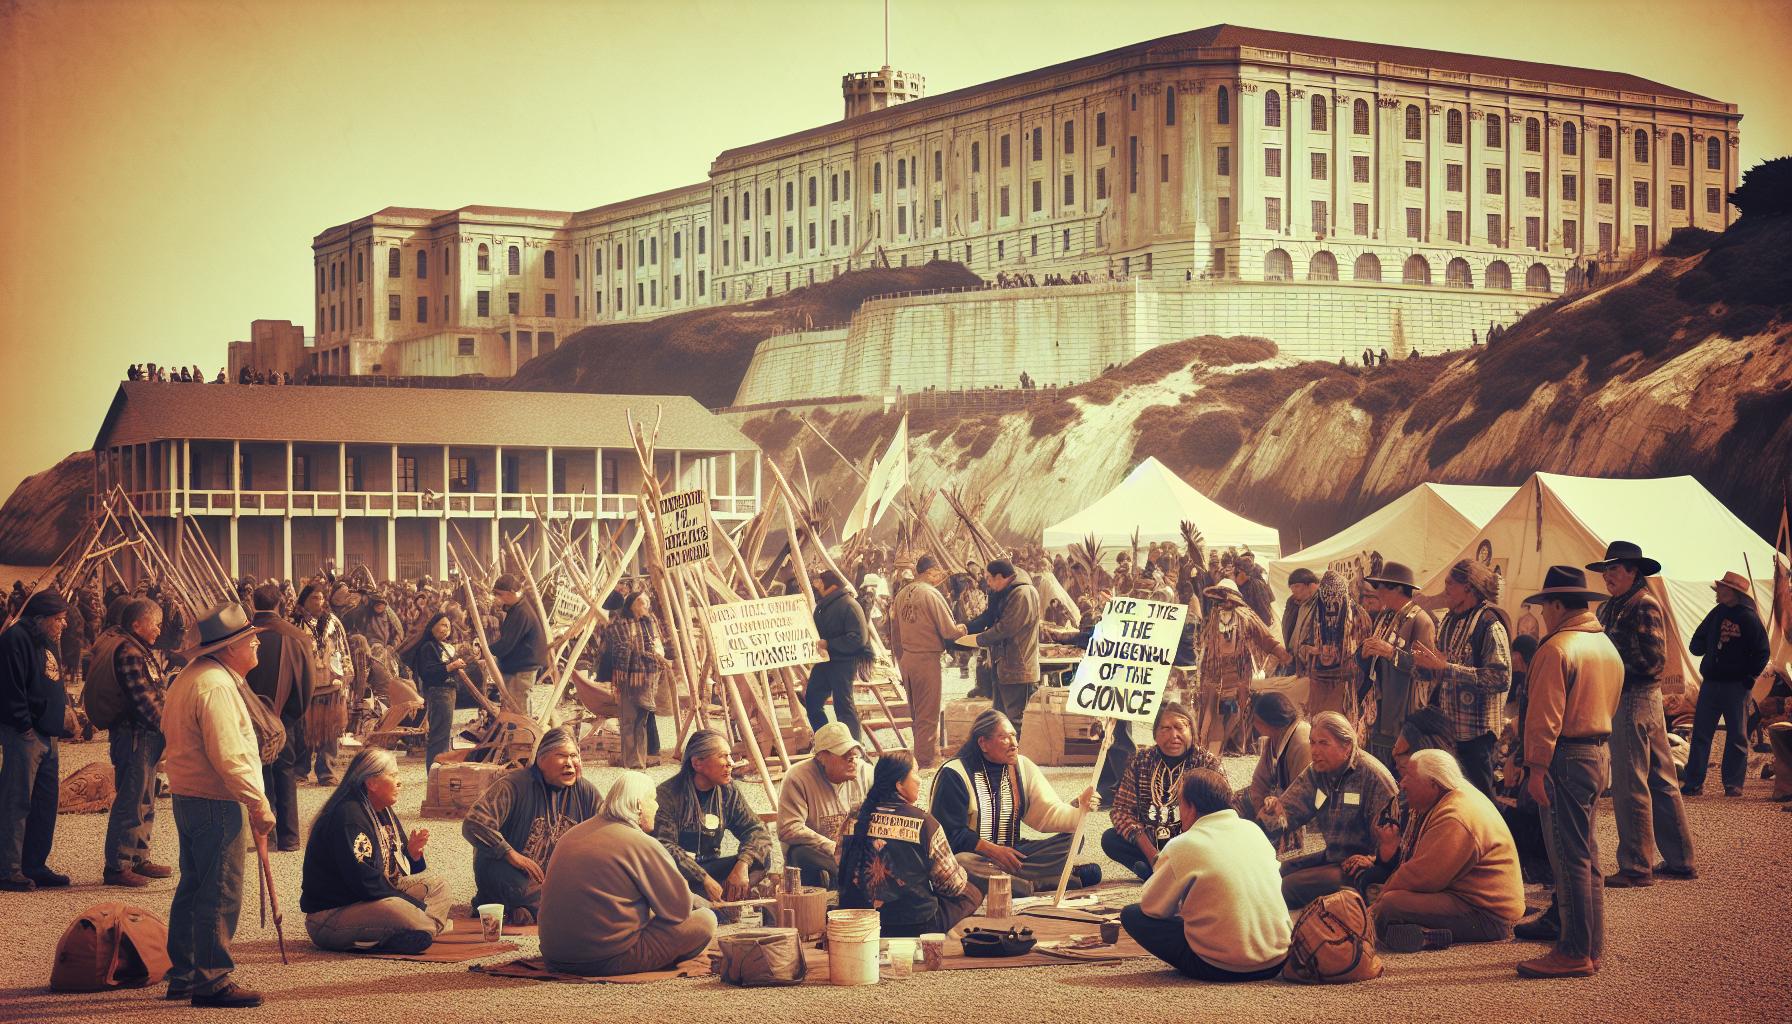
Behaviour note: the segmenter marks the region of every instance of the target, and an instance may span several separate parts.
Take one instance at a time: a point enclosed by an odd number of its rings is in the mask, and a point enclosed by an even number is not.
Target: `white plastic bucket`
[[[838,986],[855,986],[876,984],[879,978],[880,918],[876,910],[830,910],[827,923],[828,956],[831,983]]]

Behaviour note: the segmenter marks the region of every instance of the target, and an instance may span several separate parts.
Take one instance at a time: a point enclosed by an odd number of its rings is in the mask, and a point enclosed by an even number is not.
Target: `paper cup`
[[[1012,904],[1012,881],[1010,876],[1004,873],[996,873],[989,877],[985,911],[985,916],[993,918],[1005,918],[1011,916]]]
[[[501,938],[505,909],[503,904],[484,904],[476,908],[480,919],[483,939],[487,942],[496,942]]]
[[[893,979],[903,979],[909,977],[912,972],[917,940],[906,938],[894,938],[887,941],[889,963],[888,976]]]
[[[932,971],[941,969],[944,953],[946,937],[944,933],[926,933],[919,937],[919,950],[925,970]]]
[[[1107,945],[1113,945],[1117,943],[1120,935],[1120,923],[1116,920],[1108,920],[1100,923],[1100,933],[1102,942]]]

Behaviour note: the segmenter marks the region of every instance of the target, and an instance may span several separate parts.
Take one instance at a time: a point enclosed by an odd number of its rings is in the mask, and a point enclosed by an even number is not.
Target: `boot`
[[[1590,977],[1598,971],[1598,963],[1591,958],[1570,956],[1553,950],[1541,957],[1519,963],[1516,968],[1521,976],[1529,978],[1557,978]]]
[[[1558,905],[1552,901],[1548,908],[1534,919],[1516,925],[1513,929],[1514,937],[1520,941],[1553,942],[1560,937],[1560,919]]]

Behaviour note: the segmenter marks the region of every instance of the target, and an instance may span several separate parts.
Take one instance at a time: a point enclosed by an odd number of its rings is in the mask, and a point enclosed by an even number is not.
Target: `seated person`
[[[608,976],[662,970],[703,953],[717,929],[717,917],[694,896],[664,846],[652,836],[657,808],[654,785],[646,775],[627,770],[612,784],[599,815],[574,827],[561,838],[550,861],[542,896],[539,934],[542,955],[552,971],[589,976]]]
[[[1072,804],[1062,801],[1034,763],[1019,753],[1017,733],[1006,715],[992,709],[980,713],[958,753],[943,764],[935,777],[930,810],[945,829],[950,846],[980,892],[986,891],[988,877],[1001,872],[1011,876],[1014,897],[1031,896],[1037,888],[1055,890],[1065,862],[1073,856],[1071,831],[1077,827],[1080,807],[1096,808],[1095,787],[1089,787]],[[1069,879],[1069,888],[1090,887],[1100,882],[1101,870],[1098,864],[1077,864]],[[1022,839],[1019,831],[1023,823],[1036,831],[1054,834],[1048,839]]]
[[[503,904],[508,923],[524,925],[536,922],[546,865],[559,838],[574,826],[595,816],[602,800],[594,784],[582,777],[582,762],[576,741],[567,729],[549,729],[537,747],[532,764],[509,772],[495,780],[469,811],[462,825],[463,836],[474,848],[475,907],[486,904]]]
[[[1101,848],[1109,858],[1129,867],[1142,879],[1148,879],[1164,843],[1182,831],[1179,796],[1181,778],[1192,768],[1220,769],[1219,759],[1209,751],[1193,746],[1194,718],[1179,702],[1162,703],[1154,725],[1155,746],[1135,754],[1128,764],[1126,774],[1116,789],[1111,812],[1112,827],[1102,833]]]
[[[1328,711],[1314,716],[1310,736],[1310,765],[1282,794],[1265,798],[1258,821],[1271,836],[1315,822],[1325,841],[1325,850],[1283,863],[1283,893],[1290,910],[1298,910],[1316,898],[1345,887],[1341,866],[1346,859],[1359,854],[1374,855],[1378,848],[1377,825],[1385,818],[1392,822],[1395,783],[1385,767],[1358,744],[1355,731],[1342,714]]]
[[[968,882],[965,872],[953,854],[940,822],[915,804],[920,792],[920,777],[911,754],[895,750],[879,757],[868,796],[840,823],[840,909],[878,909],[883,936],[910,937],[934,932],[945,933],[976,910],[983,894]]]
[[[1121,925],[1142,947],[1189,977],[1217,983],[1272,978],[1280,972],[1291,941],[1291,920],[1283,899],[1276,852],[1260,828],[1240,818],[1232,808],[1233,794],[1223,773],[1198,767],[1183,774],[1178,795],[1183,832],[1167,841],[1137,903],[1122,909]]]
[[[1310,764],[1310,724],[1302,719],[1294,702],[1284,693],[1271,691],[1257,694],[1252,701],[1252,725],[1255,733],[1265,739],[1248,788],[1234,795],[1234,809],[1246,820],[1257,822],[1264,799],[1284,791]],[[1300,829],[1291,829],[1283,834],[1277,844],[1280,853],[1298,852],[1302,845]]]
[[[1421,821],[1409,852],[1384,884],[1370,910],[1380,947],[1397,953],[1448,947],[1452,941],[1487,942],[1510,939],[1512,927],[1527,911],[1513,836],[1490,800],[1465,779],[1452,753],[1432,749],[1413,752],[1401,765],[1401,788],[1414,818]]]
[[[772,853],[772,836],[732,780],[732,759],[727,739],[712,729],[695,731],[686,745],[680,771],[658,787],[655,837],[663,844],[693,893],[705,897],[710,903],[743,900],[763,877]],[[732,833],[738,846],[734,854],[723,854],[724,833]],[[738,919],[737,908],[718,916],[726,924]]]
[[[1368,901],[1372,901],[1377,887],[1386,881],[1409,853],[1424,819],[1424,813],[1413,809],[1403,796],[1399,795],[1389,822],[1377,822],[1377,849],[1375,855],[1355,855],[1346,859],[1341,866],[1344,877]],[[1414,751],[1439,750],[1454,754],[1453,726],[1441,709],[1423,706],[1409,714],[1399,729],[1390,753],[1395,772],[1399,773]]]
[[[815,732],[812,747],[815,756],[793,769],[783,780],[777,811],[777,828],[786,867],[799,867],[803,884],[834,888],[838,860],[835,838],[849,809],[865,800],[873,772],[865,762],[861,745],[844,724],[834,720]]]
[[[304,854],[300,909],[306,914],[306,931],[317,948],[343,952],[418,953],[428,948],[447,924],[449,905],[447,884],[441,877],[427,872],[423,853],[429,837],[427,828],[406,833],[394,809],[399,794],[398,765],[391,751],[368,747],[357,754],[311,826]]]

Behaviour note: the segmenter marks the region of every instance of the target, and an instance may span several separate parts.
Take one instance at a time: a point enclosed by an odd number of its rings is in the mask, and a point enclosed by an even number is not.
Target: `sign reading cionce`
[[[1187,609],[1183,604],[1117,597],[1108,601],[1071,683],[1067,710],[1077,714],[1150,723],[1154,720],[1169,678]]]
[[[704,611],[716,647],[715,654],[720,673],[727,675],[737,675],[786,667],[813,664],[819,660],[819,639],[806,598],[799,594],[708,606]]]
[[[711,520],[705,491],[700,488],[664,496],[659,502],[658,513],[664,549],[665,565],[668,569],[701,561],[711,556]]]

